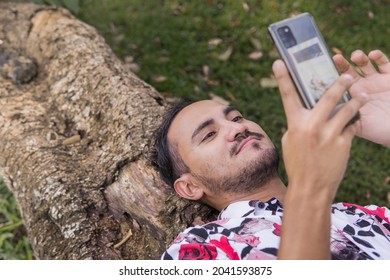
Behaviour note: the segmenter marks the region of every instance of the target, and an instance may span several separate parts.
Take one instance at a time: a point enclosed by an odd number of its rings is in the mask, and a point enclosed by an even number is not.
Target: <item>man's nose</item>
[[[227,140],[230,141],[235,141],[237,137],[241,136],[246,131],[248,130],[247,126],[241,123],[235,122],[231,122],[231,121],[226,124],[227,134]]]

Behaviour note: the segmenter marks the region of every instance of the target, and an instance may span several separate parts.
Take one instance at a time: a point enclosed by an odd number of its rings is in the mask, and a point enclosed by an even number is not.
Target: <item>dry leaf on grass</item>
[[[261,87],[266,88],[276,88],[277,86],[277,82],[274,77],[271,77],[267,78],[262,78],[260,81],[260,83]]]
[[[165,56],[161,56],[163,57],[159,57],[158,61],[164,63],[170,61],[170,58]]]
[[[335,47],[333,47],[332,50],[335,54],[342,54],[343,52],[339,49]]]
[[[218,38],[212,38],[214,39],[210,39],[208,42],[208,45],[211,46],[216,46],[222,43],[223,41],[222,39]]]
[[[250,11],[250,8],[247,2],[243,2],[242,6],[245,11],[248,12]]]
[[[153,77],[153,80],[156,82],[163,82],[167,80],[167,77],[163,76],[164,75],[161,75]]]
[[[124,64],[126,68],[127,69],[132,72],[135,73],[139,71],[140,70],[140,66],[136,63],[134,63],[134,57],[132,56],[126,56],[124,59]]]
[[[255,47],[256,50],[261,50],[262,48],[262,46],[261,41],[255,38],[251,37],[250,40],[251,44]]]
[[[127,69],[131,72],[135,73],[139,72],[140,68],[140,66],[138,64],[134,63],[128,63],[126,64],[125,65],[126,69]]]
[[[206,82],[208,86],[216,87],[220,85],[218,81],[207,79]]]
[[[228,91],[227,90],[226,94],[229,98],[231,101],[236,102],[239,100],[234,96],[232,92]]]
[[[218,59],[223,61],[227,61],[231,56],[233,52],[233,47],[230,46],[229,48],[218,56]]]
[[[123,34],[119,34],[115,36],[114,37],[114,41],[118,44],[122,42],[125,38],[125,35]]]
[[[259,60],[262,56],[263,58],[263,53],[260,51],[255,51],[253,52],[248,55],[249,59],[254,60]]]
[[[230,102],[219,96],[213,93],[209,93],[210,98],[215,101],[221,103],[225,105],[229,105],[230,103]]]
[[[125,57],[124,58],[124,62],[127,63],[132,63],[134,61],[134,57],[130,55],[129,55]]]
[[[202,68],[203,74],[205,79],[208,79],[210,71],[210,69],[208,65],[204,65]]]

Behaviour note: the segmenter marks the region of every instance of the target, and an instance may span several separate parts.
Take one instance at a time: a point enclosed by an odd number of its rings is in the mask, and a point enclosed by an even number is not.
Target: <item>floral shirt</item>
[[[194,259],[245,259],[249,260],[258,259],[276,259],[280,241],[280,232],[282,224],[283,208],[277,199],[272,199],[265,203],[257,200],[235,202],[222,210],[217,220],[200,226],[191,227],[180,233],[163,255],[161,259],[181,259],[185,260]],[[332,259],[390,259],[390,210],[386,208],[372,205],[364,207],[346,203],[332,204],[331,249]]]

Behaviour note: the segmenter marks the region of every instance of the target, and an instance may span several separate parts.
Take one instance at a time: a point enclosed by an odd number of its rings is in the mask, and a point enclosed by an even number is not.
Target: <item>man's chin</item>
[[[261,151],[262,149],[260,143],[260,141],[256,139],[252,139],[254,140],[251,140],[243,146],[235,156],[239,156],[241,154],[247,154],[249,152],[254,153],[252,152]]]
[[[236,167],[230,166],[228,170],[235,170],[224,175],[213,173],[214,176],[202,177],[204,176],[195,175],[196,178],[211,191],[216,195],[225,193],[238,194],[249,193],[264,186],[273,179],[278,176],[279,155],[277,150],[275,148],[265,150],[258,154],[254,153],[241,154],[241,157],[245,160],[235,161]],[[206,173],[210,174],[210,170]],[[254,158],[250,159],[251,155]]]

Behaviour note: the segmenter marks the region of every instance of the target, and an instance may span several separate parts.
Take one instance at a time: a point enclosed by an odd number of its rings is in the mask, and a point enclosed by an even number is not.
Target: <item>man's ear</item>
[[[191,200],[199,200],[203,197],[204,193],[203,189],[192,176],[191,174],[187,173],[180,175],[180,177],[174,183],[174,188],[177,193],[182,197]]]

